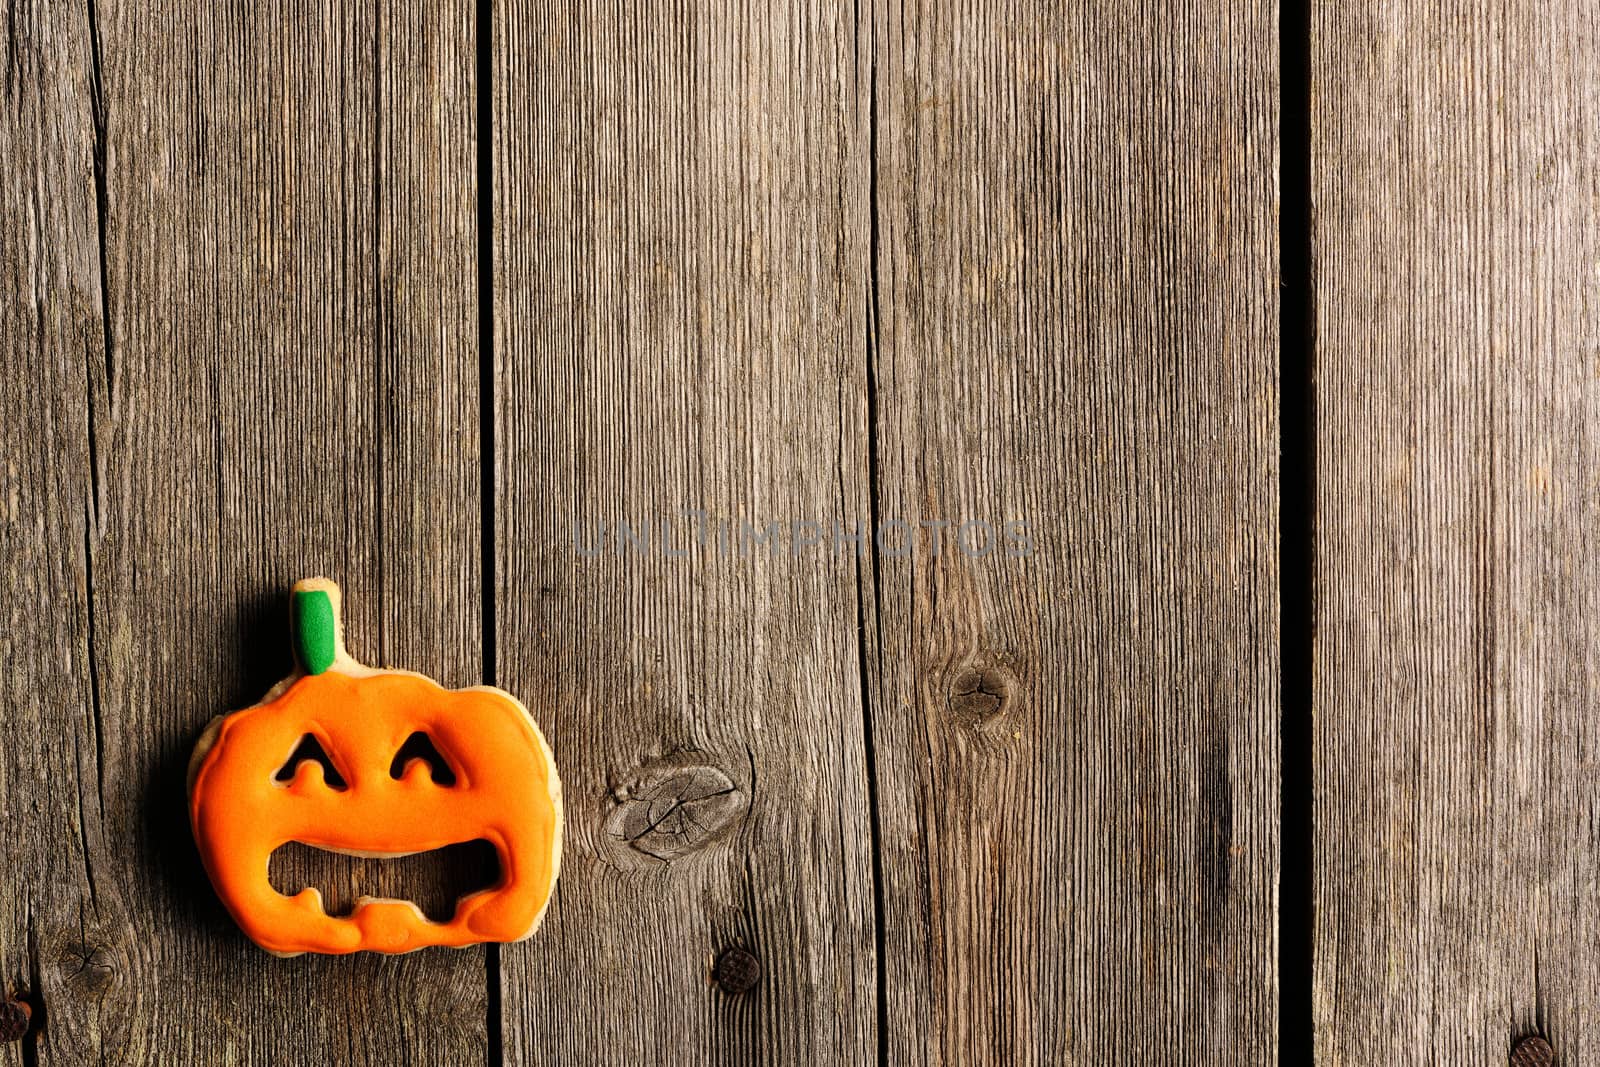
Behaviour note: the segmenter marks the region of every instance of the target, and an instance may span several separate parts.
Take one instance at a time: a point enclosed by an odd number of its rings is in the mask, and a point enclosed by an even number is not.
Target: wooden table
[[[1565,1065],[1600,1059],[1600,569],[1600,12],[1593,3],[1187,0],[1181,3],[445,3],[203,4],[14,0],[0,15],[0,620],[0,982],[34,1006],[34,1027],[0,1063],[1270,1064],[1500,1064],[1523,1035],[1545,1034]],[[522,696],[549,734],[566,784],[567,849],[555,904],[534,940],[505,948],[275,961],[246,942],[214,897],[189,837],[182,780],[190,748],[212,715],[249,704],[289,669],[285,593],[312,573],[343,582],[353,652],[462,686],[490,680]],[[284,880],[385,878],[292,854]],[[755,959],[754,986],[712,977],[726,949]]]

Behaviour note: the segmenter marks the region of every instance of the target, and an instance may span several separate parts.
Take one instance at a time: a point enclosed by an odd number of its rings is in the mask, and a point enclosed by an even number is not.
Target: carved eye
[[[301,763],[309,760],[320,764],[323,770],[324,778],[329,787],[338,790],[346,789],[347,784],[320,743],[314,735],[306,734],[301,739],[287,760],[274,776],[276,781],[286,783],[292,781]]]
[[[398,780],[412,761],[420,759],[428,765],[432,781],[437,785],[449,787],[456,784],[457,778],[450,766],[425,732],[417,731],[410,735],[396,754],[390,768],[391,777]]]

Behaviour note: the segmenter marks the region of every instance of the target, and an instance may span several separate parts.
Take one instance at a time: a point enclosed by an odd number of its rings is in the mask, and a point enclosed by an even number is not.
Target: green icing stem
[[[337,649],[337,626],[330,597],[326,591],[312,590],[295,593],[293,611],[295,652],[305,670],[312,675],[323,673],[334,663]]]

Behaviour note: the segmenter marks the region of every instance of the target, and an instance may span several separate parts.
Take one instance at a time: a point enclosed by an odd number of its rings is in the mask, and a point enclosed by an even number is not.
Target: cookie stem
[[[337,587],[328,582],[313,579],[306,582],[297,583],[292,600],[293,641],[295,654],[306,674],[316,675],[327,671],[338,659],[341,651],[338,614],[335,599]]]

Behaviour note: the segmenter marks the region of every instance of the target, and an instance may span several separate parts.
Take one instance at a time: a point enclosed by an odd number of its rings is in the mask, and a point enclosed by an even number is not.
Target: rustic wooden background
[[[0,634],[0,981],[34,1006],[36,1026],[0,1063],[1249,1064],[1319,1062],[1499,1064],[1518,1035],[1542,1031],[1569,1064],[1600,1054],[1593,630],[1600,372],[1596,15],[1592,4],[1260,0],[778,3],[201,4],[11,0],[0,15],[0,573],[8,599]],[[544,929],[524,945],[394,957],[269,959],[241,937],[211,893],[186,828],[182,767],[209,717],[250,703],[290,666],[282,599],[293,579],[320,572],[344,582],[353,651],[463,686],[488,679],[523,696],[544,725],[564,775],[569,822],[563,875]],[[685,508],[724,522],[1027,521],[1034,554],[843,552],[580,556],[574,524],[684,520]],[[333,863],[296,853],[278,877],[446,898],[470,872]],[[711,961],[737,945],[763,968],[747,993],[711,981]],[[640,836],[638,814],[665,795],[691,798],[671,827]]]
[[[1600,8],[1590,3],[1486,4],[1436,1],[1408,4],[1324,4],[1315,9],[1312,191],[1316,206],[1318,404],[1315,731],[1316,860],[1315,1011],[1320,1043],[1333,1063],[1503,1063],[1511,1035],[1544,1031],[1564,1064],[1600,1063],[1600,803],[1599,717],[1600,349]]]

